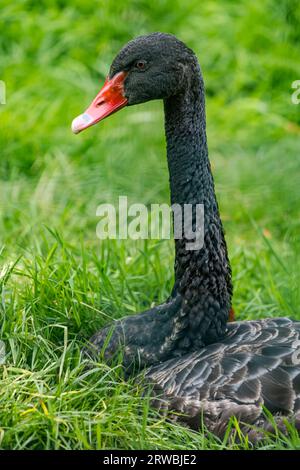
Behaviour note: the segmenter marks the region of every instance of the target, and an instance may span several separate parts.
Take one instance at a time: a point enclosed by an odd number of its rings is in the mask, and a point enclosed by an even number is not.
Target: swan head
[[[192,69],[198,67],[198,62],[192,50],[174,36],[170,34],[160,33],[152,33],[132,40],[125,45],[113,60],[108,76],[102,88],[85,112],[73,120],[72,129],[74,133],[78,133],[102,120],[125,106],[133,105],[157,99],[166,99],[177,94],[183,93],[189,86],[192,74]]]

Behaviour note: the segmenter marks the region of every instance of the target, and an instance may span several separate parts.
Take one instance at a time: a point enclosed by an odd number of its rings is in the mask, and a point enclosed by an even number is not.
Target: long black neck
[[[232,288],[231,279],[231,270],[227,254],[227,249],[217,203],[208,154],[206,131],[205,102],[203,81],[198,63],[196,58],[192,68],[192,75],[185,91],[164,101],[165,115],[165,128],[167,143],[167,153],[170,181],[171,203],[180,205],[189,204],[193,205],[192,227],[198,226],[195,205],[202,204],[204,210],[203,245],[197,249],[187,249],[189,240],[184,237],[175,241],[175,285],[173,290],[172,297],[180,296],[182,300],[182,307],[179,313],[181,324],[185,325],[182,344],[186,345],[187,349],[200,347],[221,338],[225,331],[231,305]]]
[[[164,101],[165,117],[165,129],[167,144],[167,154],[169,170],[171,195],[171,202],[180,204],[189,203],[204,203],[204,200],[207,196],[216,203],[213,181],[209,166],[206,132],[205,101],[203,88],[203,84],[200,73],[200,69],[198,69],[187,89],[182,93],[171,97]]]

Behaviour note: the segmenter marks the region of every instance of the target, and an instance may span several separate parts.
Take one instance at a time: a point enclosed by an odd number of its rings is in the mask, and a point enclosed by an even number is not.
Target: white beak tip
[[[83,113],[75,118],[72,122],[71,128],[73,133],[76,134],[80,133],[82,130],[89,126],[90,122],[92,121],[92,117],[86,113]]]

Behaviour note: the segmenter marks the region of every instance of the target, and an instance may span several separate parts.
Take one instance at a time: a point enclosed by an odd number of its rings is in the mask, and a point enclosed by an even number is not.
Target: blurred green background
[[[292,103],[292,82],[300,78],[300,5],[297,0],[235,1],[216,0],[198,1],[160,0],[156,1],[64,0],[18,1],[0,0],[0,79],[6,82],[7,105],[0,105],[0,247],[1,337],[6,343],[8,362],[4,368],[0,396],[2,404],[0,439],[3,448],[94,448],[98,447],[139,448],[160,447],[193,448],[218,445],[177,427],[138,414],[139,394],[133,399],[133,390],[118,377],[99,380],[97,373],[85,387],[74,386],[80,370],[79,343],[112,318],[136,312],[165,299],[171,289],[173,272],[173,245],[171,241],[99,241],[96,237],[96,209],[99,203],[117,201],[118,195],[127,195],[132,202],[156,203],[168,202],[169,196],[163,124],[162,103],[155,102],[124,110],[76,137],[70,131],[71,120],[84,110],[101,86],[114,56],[127,41],[138,35],[156,31],[171,32],[189,45],[198,55],[206,85],[209,150],[222,217],[225,225],[234,275],[234,305],[238,319],[257,318],[272,315],[290,315],[299,318],[300,138],[300,106]]]

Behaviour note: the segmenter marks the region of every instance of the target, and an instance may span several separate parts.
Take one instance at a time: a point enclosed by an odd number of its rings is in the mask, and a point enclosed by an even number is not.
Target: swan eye
[[[135,68],[141,71],[145,70],[146,66],[146,61],[142,60],[138,60],[137,62],[136,60],[135,67]]]

